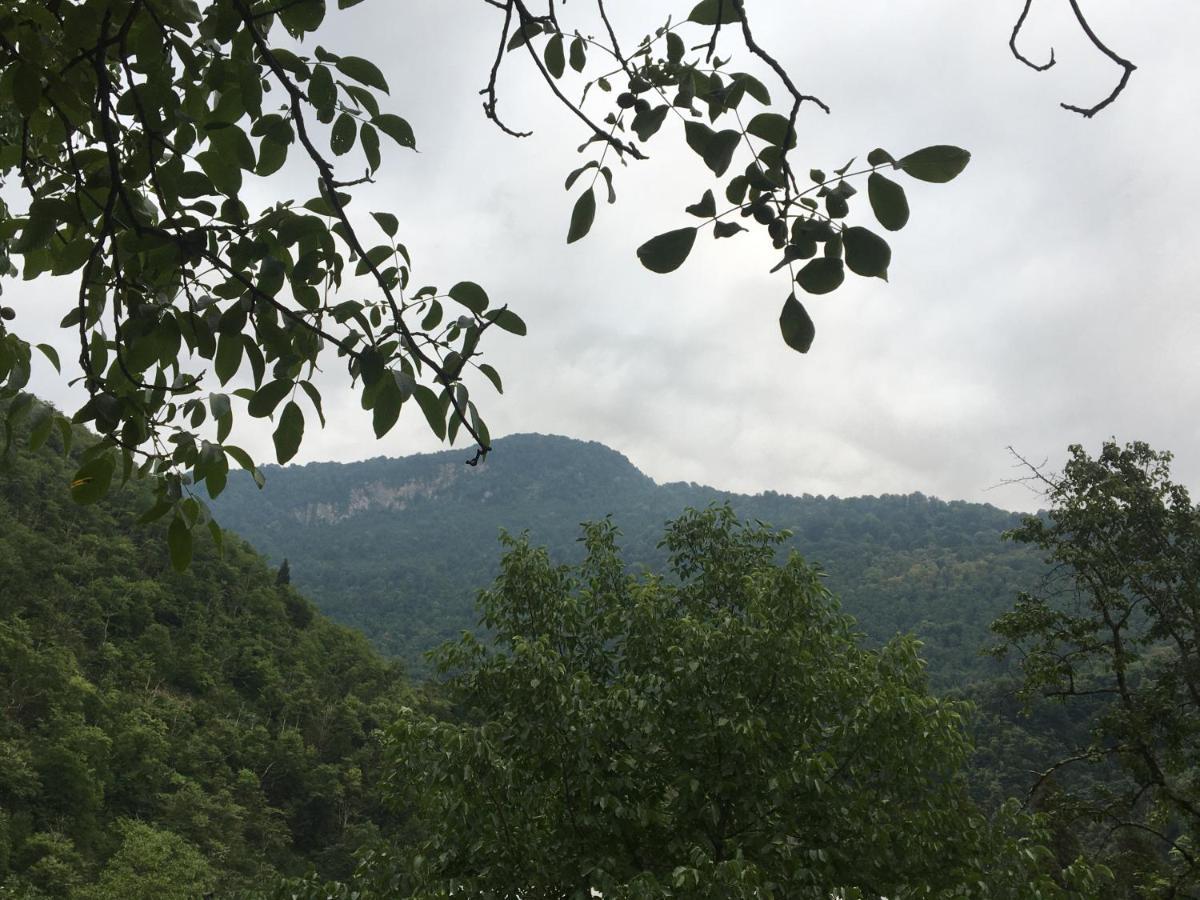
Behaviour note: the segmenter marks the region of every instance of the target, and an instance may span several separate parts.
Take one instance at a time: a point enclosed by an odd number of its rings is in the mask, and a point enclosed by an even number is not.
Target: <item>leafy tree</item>
[[[176,835],[141,822],[124,820],[117,824],[122,841],[120,847],[107,864],[96,883],[78,893],[80,900],[105,900],[116,897],[151,900],[191,900],[211,893],[216,879],[208,863],[196,848]]]
[[[0,114],[0,179],[21,186],[20,206],[0,205],[0,269],[28,279],[73,274],[79,282],[61,324],[78,335],[78,376],[89,395],[73,421],[92,424],[104,438],[87,449],[71,486],[76,500],[89,504],[105,494],[117,473],[154,475],[159,481],[152,517],[169,515],[174,564],[188,565],[193,529],[211,523],[198,486],[215,498],[225,486],[231,460],[262,478],[249,455],[231,442],[236,414],[275,419],[274,444],[280,463],[295,456],[308,423],[324,416],[312,373],[335,355],[372,416],[377,436],[389,432],[405,404],[419,407],[434,433],[451,441],[464,430],[485,455],[491,443],[467,381],[476,371],[500,390],[500,375],[480,358],[481,340],[493,326],[522,335],[523,320],[469,280],[448,287],[418,286],[394,214],[352,208],[356,188],[370,181],[383,162],[383,144],[417,145],[409,122],[380,106],[389,86],[379,68],[366,59],[304,45],[326,18],[325,0],[50,0],[4,6],[0,14],[0,90],[13,101]],[[863,226],[846,224],[856,176],[866,175],[870,205],[884,229],[901,229],[909,216],[905,191],[882,172],[896,169],[923,181],[947,182],[968,163],[966,151],[939,145],[897,158],[877,148],[861,169],[810,170],[807,185],[789,160],[801,103],[814,103],[756,40],[742,0],[703,0],[682,20],[669,20],[643,41],[621,43],[600,0],[593,19],[564,24],[552,0],[537,14],[522,0],[491,0],[504,15],[485,96],[485,113],[513,135],[497,111],[497,76],[510,52],[528,59],[563,106],[583,123],[592,157],[566,179],[586,184],[572,211],[568,241],[584,236],[595,218],[600,182],[614,200],[612,160],[644,159],[642,146],[672,118],[715,177],[730,175],[720,211],[711,188],[685,211],[702,221],[650,239],[637,250],[642,263],[658,273],[676,269],[693,249],[701,226],[723,239],[744,230],[737,217],[762,225],[800,288],[821,295],[841,285],[845,271],[886,279],[891,254],[886,240]],[[0,395],[15,397],[29,379],[32,348],[7,328],[15,310],[4,306],[0,323]],[[768,87],[751,73],[732,71],[717,53],[719,38],[732,33],[785,92],[784,112],[773,111]],[[784,341],[803,353],[813,340],[813,320],[792,293],[779,318]],[[288,156],[299,156],[317,178],[315,194],[292,196],[277,177]],[[59,416],[26,397],[9,406],[13,418],[34,413],[33,443],[42,443]],[[604,97],[608,111],[587,112],[567,94],[576,75],[584,96]],[[270,207],[255,214],[243,200],[251,182],[274,193]],[[237,377],[253,386],[224,390]],[[54,348],[38,345],[56,367]]]
[[[671,576],[628,576],[617,556],[615,527],[607,521],[585,527],[586,560],[577,568],[557,567],[523,539],[510,539],[500,578],[480,599],[484,622],[496,634],[494,646],[469,637],[444,648],[441,660],[464,721],[455,724],[407,711],[388,733],[393,802],[414,804],[422,840],[404,868],[391,865],[394,880],[415,897],[475,896],[565,898],[605,897],[1070,897],[1042,866],[1049,852],[1010,829],[1020,823],[1007,811],[991,826],[970,805],[958,771],[968,750],[959,705],[929,696],[914,640],[900,637],[876,652],[860,648],[852,620],[840,613],[815,571],[794,555],[777,565],[778,532],[738,524],[728,508],[688,513],[667,527]],[[1093,874],[1079,867],[1066,874],[1080,890],[1096,891]],[[389,869],[375,861],[367,883]]]
[[[1062,774],[1076,767],[1096,767],[1105,777],[1084,781],[1085,788],[1057,792],[1055,800],[1065,814],[1098,823],[1103,829],[1096,839],[1109,858],[1120,859],[1135,872],[1131,896],[1191,896],[1200,886],[1200,790],[1196,776],[1200,745],[1200,513],[1184,487],[1169,480],[1171,454],[1156,452],[1144,443],[1105,443],[1095,459],[1075,444],[1061,477],[1032,472],[1045,488],[1052,507],[1046,516],[1030,516],[1010,537],[1043,549],[1058,574],[1040,594],[1021,594],[1014,610],[993,624],[1006,649],[1018,651],[1026,692],[1075,705],[1091,725],[1086,735],[1037,778],[1034,793],[1062,783]]]

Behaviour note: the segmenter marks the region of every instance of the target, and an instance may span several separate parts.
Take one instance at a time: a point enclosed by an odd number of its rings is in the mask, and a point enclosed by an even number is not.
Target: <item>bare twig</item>
[[[1034,0],[1026,0],[1025,4],[1011,34],[1009,45],[1015,58],[1036,71],[1046,71],[1056,64],[1053,46],[1050,49],[1049,61],[1044,64],[1035,63],[1022,54],[1017,47],[1017,40],[1020,32],[1023,27]]]

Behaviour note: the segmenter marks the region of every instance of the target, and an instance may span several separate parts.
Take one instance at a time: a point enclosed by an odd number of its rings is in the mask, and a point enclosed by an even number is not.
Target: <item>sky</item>
[[[1200,310],[1200,222],[1195,213],[1200,181],[1192,160],[1199,135],[1200,82],[1192,56],[1200,31],[1200,5],[1179,0],[1136,4],[1087,0],[1082,4],[1098,36],[1139,67],[1116,103],[1089,121],[1059,108],[1061,99],[1086,107],[1107,95],[1121,72],[1086,41],[1063,0],[1035,0],[1021,48],[1038,61],[1054,46],[1058,65],[1035,73],[1012,58],[1007,43],[1021,3],[948,0],[858,0],[854,4],[745,0],[758,42],[787,68],[800,88],[830,104],[832,115],[804,106],[793,167],[831,170],[879,145],[897,156],[930,144],[956,144],[972,152],[970,167],[951,184],[929,185],[902,177],[913,210],[909,226],[893,236],[889,282],[850,276],[841,290],[805,301],[818,329],[813,349],[801,357],[780,340],[777,315],[791,288],[785,273],[768,274],[778,255],[758,232],[718,242],[703,234],[681,270],[661,276],[641,268],[634,249],[652,235],[691,223],[683,209],[716,183],[672,121],[645,147],[650,158],[616,170],[617,204],[601,205],[591,235],[569,246],[564,242],[575,191],[563,191],[565,174],[592,157],[575,150],[588,134],[514,53],[500,70],[500,110],[510,124],[535,134],[514,140],[486,120],[480,105],[503,14],[480,0],[373,0],[330,14],[316,43],[379,63],[393,88],[385,107],[412,122],[420,152],[387,152],[379,179],[355,201],[358,214],[380,208],[397,214],[419,285],[474,280],[525,318],[529,336],[487,335],[485,355],[505,379],[502,397],[481,383],[474,393],[494,436],[520,432],[554,433],[604,442],[658,481],[693,481],[731,490],[848,496],[912,492],[1033,509],[1042,499],[1020,484],[1009,446],[1028,459],[1060,468],[1068,444],[1139,440],[1176,453],[1175,479],[1200,489]],[[322,381],[329,427],[309,430],[297,461],[350,460],[439,449],[414,407],[382,442],[333,364]],[[71,346],[55,326],[73,289],[65,278],[4,287],[23,337]],[[627,47],[673,14],[685,18],[692,2],[609,0]],[[30,386],[67,407],[75,395],[45,366]],[[783,96],[729,32],[721,51]],[[272,459],[269,429],[253,422],[240,441],[263,459]],[[590,30],[589,3],[562,4],[563,25],[580,16]],[[312,174],[290,163],[282,175],[296,185],[311,183]],[[873,224],[864,197],[851,221]]]

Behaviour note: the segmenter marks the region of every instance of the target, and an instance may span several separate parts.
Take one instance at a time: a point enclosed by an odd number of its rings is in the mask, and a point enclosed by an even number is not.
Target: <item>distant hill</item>
[[[989,505],[939,500],[919,495],[850,498],[762,494],[748,497],[690,483],[657,484],[619,453],[599,443],[525,433],[500,439],[484,464],[466,467],[462,450],[345,464],[327,463],[267,468],[268,487],[260,493],[247,478],[235,478],[214,508],[223,525],[239,532],[276,563],[288,557],[294,583],[334,619],[359,628],[384,651],[400,656],[415,673],[425,672],[424,651],[475,626],[474,595],[493,579],[500,554],[499,530],[526,531],[564,562],[578,560],[578,523],[611,515],[622,532],[626,560],[658,569],[662,557],[656,546],[664,523],[687,507],[729,502],[740,515],[794,530],[793,546],[827,571],[829,585],[871,638],[882,641],[898,631],[915,631],[923,640],[934,684],[948,686],[997,674],[997,664],[977,653],[987,638],[987,624],[1010,605],[1017,590],[1033,586],[1043,566],[1032,551],[1000,540],[1019,517]]]

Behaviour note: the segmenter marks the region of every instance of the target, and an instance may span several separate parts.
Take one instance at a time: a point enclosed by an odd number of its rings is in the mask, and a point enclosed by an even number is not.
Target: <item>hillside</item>
[[[1031,551],[1000,540],[1018,517],[989,505],[941,501],[918,494],[847,499],[774,494],[738,495],[688,483],[656,484],[622,455],[598,443],[538,435],[518,435],[496,440],[494,452],[478,467],[465,466],[461,450],[347,464],[321,463],[267,469],[268,487],[260,493],[248,478],[234,478],[215,509],[223,524],[238,531],[276,563],[287,557],[294,582],[334,619],[362,629],[383,651],[400,656],[415,673],[424,672],[424,651],[474,625],[474,592],[491,582],[500,553],[499,530],[526,531],[564,563],[578,560],[578,523],[610,515],[622,531],[625,556],[630,563],[659,567],[664,559],[655,546],[663,523],[687,507],[728,502],[744,518],[756,518],[794,531],[793,546],[828,572],[828,584],[870,637],[881,641],[899,631],[914,631],[923,639],[934,682],[946,686],[996,674],[997,664],[978,655],[991,619],[1010,605],[1017,589],[1030,586],[1043,568]]]
[[[37,455],[22,451],[0,474],[0,837],[0,896],[195,898],[211,890],[222,896],[266,883],[277,873],[347,874],[353,850],[398,823],[379,807],[371,781],[379,748],[369,734],[411,696],[396,666],[383,660],[360,635],[326,620],[294,589],[276,585],[276,573],[243,542],[229,534],[222,558],[205,539],[190,570],[181,576],[170,567],[162,526],[138,526],[136,519],[148,504],[140,485],[128,485],[98,506],[77,507],[67,495],[73,464],[56,449],[58,432]]]

